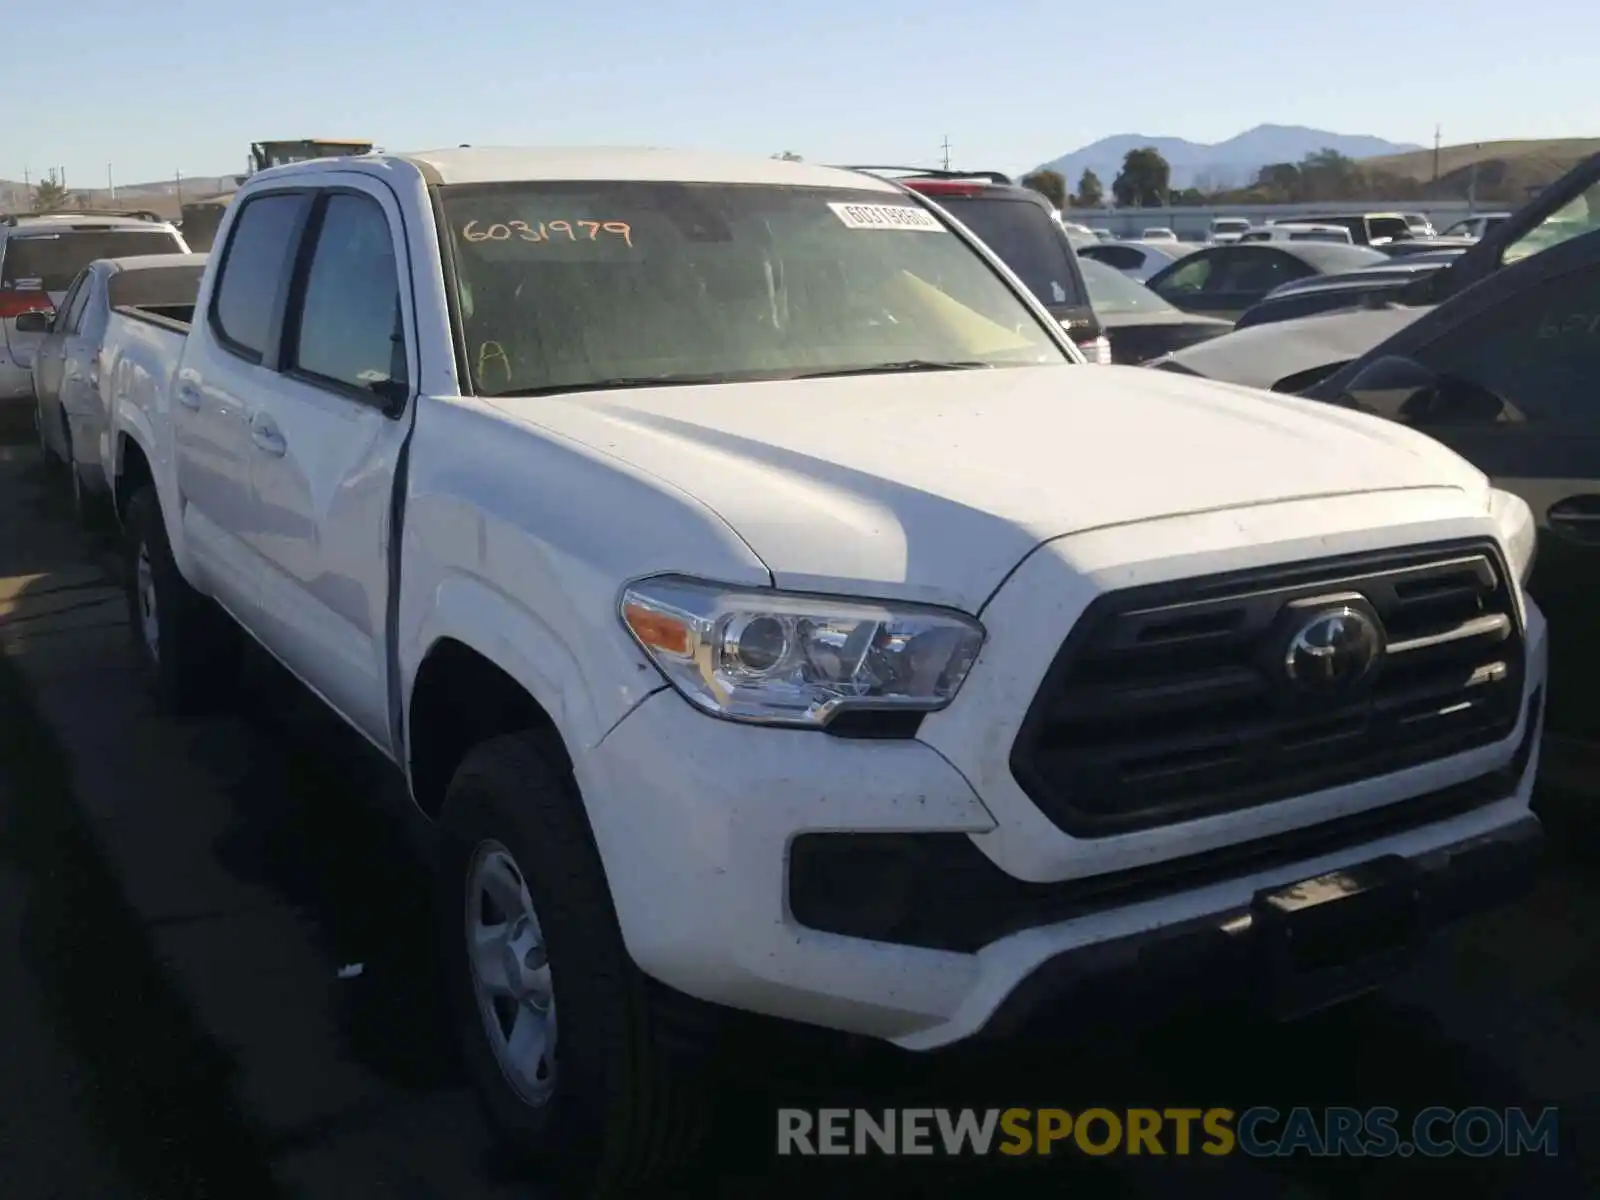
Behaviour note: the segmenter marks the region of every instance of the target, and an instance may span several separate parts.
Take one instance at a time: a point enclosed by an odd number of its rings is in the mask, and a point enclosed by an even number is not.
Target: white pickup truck
[[[659,1166],[702,1079],[693,1051],[730,1009],[866,1035],[917,1052],[1012,1029],[1037,1011],[1131,1020],[1130,1000],[1244,999],[1289,1016],[1377,985],[1438,922],[1506,895],[1527,881],[1540,829],[1529,808],[1546,665],[1545,622],[1521,590],[1534,545],[1528,509],[1429,438],[1334,407],[1131,367],[1090,369],[1018,279],[943,210],[888,181],[808,164],[667,152],[461,149],[297,164],[253,175],[227,213],[202,280],[191,329],[140,321],[113,402],[115,499],[126,529],[134,639],[161,697],[189,706],[226,680],[241,627],[406,772],[414,802],[440,829],[439,895],[456,1019],[476,1085],[503,1130],[553,1161],[612,1185]]]

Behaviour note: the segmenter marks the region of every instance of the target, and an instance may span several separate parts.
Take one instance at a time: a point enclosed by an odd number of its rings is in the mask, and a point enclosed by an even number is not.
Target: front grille
[[[1524,650],[1520,616],[1500,554],[1492,542],[1474,541],[1308,562],[1135,588],[1105,594],[1090,605],[1058,653],[1012,747],[1011,767],[1021,787],[1058,827],[1077,837],[1107,836],[1282,800],[1388,773],[1503,740],[1516,726],[1523,690]],[[1342,606],[1354,608],[1377,623],[1387,650],[1366,679],[1341,691],[1291,689],[1284,664],[1290,640],[1316,612]]]

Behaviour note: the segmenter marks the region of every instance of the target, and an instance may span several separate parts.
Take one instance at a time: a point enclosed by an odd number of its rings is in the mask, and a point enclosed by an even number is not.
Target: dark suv
[[[1045,197],[997,172],[962,172],[907,167],[859,166],[848,168],[886,178],[931,199],[969,229],[1011,269],[1057,319],[1091,363],[1110,364],[1111,346],[1093,309],[1076,254],[1058,215]]]

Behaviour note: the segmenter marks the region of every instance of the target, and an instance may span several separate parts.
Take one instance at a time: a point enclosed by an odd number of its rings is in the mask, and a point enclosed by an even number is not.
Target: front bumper
[[[1082,893],[1113,872],[1066,872],[1031,882],[1000,872],[1015,889],[1044,889],[1048,901],[974,936],[961,948],[824,931],[801,922],[790,892],[796,847],[809,835],[942,836],[980,843],[999,828],[990,808],[942,752],[921,741],[854,741],[822,734],[740,725],[707,718],[668,690],[649,697],[575,765],[628,950],[645,973],[691,996],[741,1009],[889,1040],[908,1050],[929,1050],[1015,1024],[1021,1015],[1132,965],[1124,980],[1148,995],[1167,989],[1152,964],[1165,954],[1220,975],[1251,942],[1234,927],[1258,893],[1388,855],[1419,863],[1451,899],[1430,906],[1430,920],[1442,920],[1504,896],[1470,881],[1483,875],[1513,890],[1521,881],[1537,825],[1528,809],[1537,763],[1546,652],[1544,622],[1530,605],[1523,716],[1511,738],[1499,745],[1273,807],[1323,815],[1286,830],[1240,820],[1230,844],[1188,838],[1188,825],[1159,831],[1167,853],[1115,871],[1142,881],[1083,901]],[[1145,876],[1211,854],[1207,870],[1178,869],[1152,885]],[[1055,829],[1041,854],[1068,854],[1075,840]],[[969,894],[952,878],[945,906],[958,910]],[[1459,788],[1480,778],[1493,788],[1463,799]],[[1350,836],[1329,836],[1341,822],[1368,820]],[[1218,817],[1189,825],[1212,828]]]
[[[1059,954],[1043,963],[1010,993],[976,1035],[982,1038],[1010,1038],[1048,1018],[1055,1028],[1084,1028],[1102,1021],[1153,1020],[1181,1008],[1222,1005],[1261,1009],[1271,1015],[1286,1015],[1358,994],[1382,983],[1407,964],[1417,942],[1449,922],[1512,901],[1533,885],[1544,834],[1538,818],[1527,815],[1495,830],[1409,858],[1419,878],[1421,926],[1402,945],[1331,967],[1314,978],[1311,991],[1286,1006],[1273,981],[1270,943],[1257,913],[1247,904],[1170,926]]]

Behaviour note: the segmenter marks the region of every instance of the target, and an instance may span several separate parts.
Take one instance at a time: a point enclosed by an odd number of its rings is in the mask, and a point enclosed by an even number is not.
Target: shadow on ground
[[[104,1074],[105,1124],[157,1197],[270,1195],[290,1176],[308,1197],[523,1195],[510,1163],[489,1144],[446,1038],[429,903],[426,832],[411,816],[395,773],[261,654],[251,657],[235,710],[178,723],[146,714],[92,623],[74,631],[63,599],[55,634],[0,627],[27,682],[6,674],[3,744],[7,769],[49,813],[6,835],[7,854],[31,872],[38,888],[28,963],[59,1003],[59,1033]],[[1536,892],[1516,908],[1472,922],[1440,942],[1412,978],[1382,996],[1287,1027],[1220,1015],[1136,1031],[1040,1028],[1018,1045],[920,1058],[881,1051],[816,1053],[810,1043],[761,1047],[758,1074],[723,1081],[710,1149],[670,1194],[705,1197],[827,1193],[896,1196],[1060,1195],[1065,1188],[1097,1196],[1407,1196],[1440,1184],[1460,1198],[1597,1195],[1596,1142],[1600,1135],[1600,957],[1592,953],[1600,916],[1594,840],[1560,837]],[[785,1107],[1270,1107],[1393,1106],[1405,1117],[1426,1106],[1561,1107],[1562,1153],[1554,1159],[1090,1158],[1075,1151],[1025,1163],[776,1161],[776,1108]],[[3,546],[5,576],[30,578],[17,593],[47,610],[85,564],[108,564],[112,542],[75,533],[33,465],[0,486],[0,502],[32,497],[12,518],[56,531],[47,549],[12,536]],[[226,876],[209,889],[242,888],[221,940],[181,940],[181,927],[217,914],[160,904],[162,880],[128,881],[152,855],[159,875]],[[100,754],[119,772],[121,814],[84,817]],[[127,809],[160,814],[172,824],[137,852]],[[328,1028],[328,1051],[296,1056],[300,1026]],[[164,771],[180,769],[191,799],[173,799]],[[317,1109],[287,1090],[349,1097]],[[272,987],[233,986],[257,962]],[[81,647],[51,669],[51,640]],[[72,670],[96,681],[93,693],[74,689]],[[49,722],[29,716],[33,689]]]

